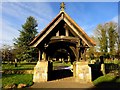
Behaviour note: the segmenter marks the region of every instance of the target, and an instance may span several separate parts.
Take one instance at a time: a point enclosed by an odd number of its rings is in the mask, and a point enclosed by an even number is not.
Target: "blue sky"
[[[2,30],[0,30],[0,34],[3,34],[1,35],[0,36],[0,44],[7,44],[12,45],[13,43],[13,39],[19,37],[19,31],[17,30],[21,30],[21,25],[23,25],[24,24],[27,17],[32,16],[37,20],[38,24],[38,32],[39,32],[45,28],[52,20],[52,19],[56,17],[60,10],[60,2],[20,2],[2,2],[2,5],[0,5],[0,10],[2,9],[1,15],[3,16],[0,19],[3,22],[0,22],[0,26],[2,26]],[[118,3],[116,2],[78,2],[65,2],[66,6],[65,12],[82,28],[83,28],[86,33],[90,36],[90,35],[94,35],[93,31],[98,24],[103,24],[110,21],[114,21],[117,22],[118,20]]]

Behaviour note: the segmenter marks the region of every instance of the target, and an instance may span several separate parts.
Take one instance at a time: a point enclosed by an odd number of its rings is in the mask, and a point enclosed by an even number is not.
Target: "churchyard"
[[[29,63],[25,62],[21,62],[17,64],[17,67],[15,67],[14,63],[12,64],[8,63],[10,64],[4,63],[2,65],[2,71],[4,71],[2,75],[2,79],[1,77],[0,81],[2,81],[2,88],[11,88],[16,87],[20,88],[20,85],[18,84],[25,84],[25,88],[26,86],[27,88],[33,85],[34,84],[33,81],[33,71],[35,66],[37,62],[33,62]],[[99,83],[106,83],[104,82],[113,83],[118,83],[119,85],[120,81],[120,77],[118,75],[119,71],[118,70],[119,68],[115,67],[114,66],[113,64],[118,65],[119,65],[120,68],[120,65],[120,61],[116,59],[117,60],[112,61],[112,62],[111,64],[111,61],[105,60],[105,64],[110,66],[109,67],[110,68],[106,68],[109,69],[109,72],[106,72],[106,74],[102,76],[99,77],[93,81],[92,81],[94,85],[99,86]],[[68,63],[56,61],[56,63],[55,61],[53,65],[54,70],[61,66],[66,67],[66,66],[68,67],[72,65],[68,62]],[[95,63],[95,60],[92,61]],[[116,80],[113,79],[117,78],[116,79]],[[98,64],[93,64],[96,65]],[[112,65],[113,65],[112,67],[111,65]],[[23,85],[22,87],[24,87]]]

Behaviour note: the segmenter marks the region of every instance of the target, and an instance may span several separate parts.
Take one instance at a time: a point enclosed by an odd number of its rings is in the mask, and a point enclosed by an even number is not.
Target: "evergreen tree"
[[[37,50],[34,48],[29,46],[30,42],[34,39],[37,33],[38,33],[36,27],[38,26],[37,21],[33,18],[35,17],[29,16],[31,17],[28,17],[24,25],[22,25],[22,30],[19,30],[20,34],[20,36],[16,39],[15,40],[15,44],[14,44],[16,49],[17,55],[16,53],[16,58],[23,61],[24,60],[30,61],[33,60],[34,60],[34,58],[38,56],[36,56]]]

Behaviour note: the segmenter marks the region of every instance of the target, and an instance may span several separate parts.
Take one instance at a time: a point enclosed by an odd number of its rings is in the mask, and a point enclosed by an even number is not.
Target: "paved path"
[[[72,77],[67,77],[69,78],[65,78],[51,81],[38,83],[34,83],[33,86],[29,87],[32,88],[92,88],[95,86],[91,83],[88,83],[78,82]]]

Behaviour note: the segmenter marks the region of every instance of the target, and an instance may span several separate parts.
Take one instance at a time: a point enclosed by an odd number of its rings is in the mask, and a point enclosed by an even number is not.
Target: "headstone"
[[[91,67],[88,66],[88,62],[84,61],[80,62],[74,62],[73,67],[73,75],[76,79],[76,80],[84,83],[89,82],[93,81],[92,80],[91,73]]]
[[[15,57],[15,67],[17,67],[17,59]]]
[[[17,88],[24,88],[28,85],[24,84],[20,83],[22,84],[18,84]]]
[[[48,66],[50,66],[50,62],[48,61],[38,61],[36,67],[35,65],[34,69],[33,82],[41,82],[48,81],[49,78],[48,78],[50,74],[50,72],[52,69],[53,68]],[[50,69],[51,69],[51,70],[50,71]]]
[[[103,74],[104,76],[105,74],[105,64],[101,64],[101,70]]]

